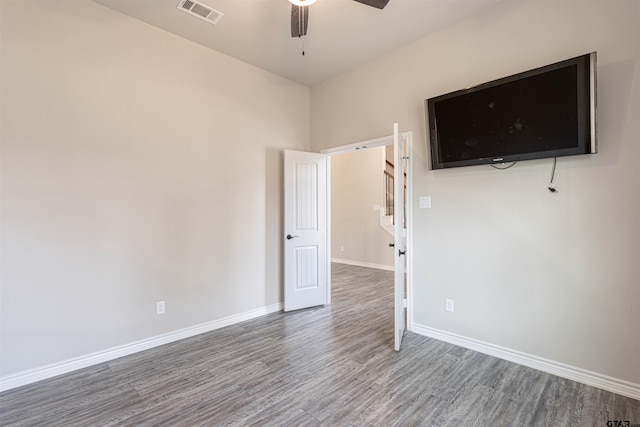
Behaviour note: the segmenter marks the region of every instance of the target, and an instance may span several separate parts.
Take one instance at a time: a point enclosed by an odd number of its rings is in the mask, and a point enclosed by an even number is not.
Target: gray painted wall
[[[414,319],[417,324],[497,345],[631,382],[640,383],[640,171],[640,1],[503,2],[492,9],[312,88],[312,149],[319,150],[390,134],[392,123],[399,122],[402,131],[414,131],[413,173],[414,191]],[[559,159],[556,180],[559,192],[552,195],[547,189],[552,163],[551,159],[522,162],[505,172],[484,165],[433,172],[428,168],[424,99],[593,51],[598,51],[598,133],[600,152],[595,155]],[[418,209],[418,196],[432,196],[432,209]],[[444,298],[455,299],[455,313],[444,311]]]
[[[2,231],[0,376],[51,364],[281,302],[282,149],[309,149],[309,89],[129,18],[90,1],[2,1],[1,21],[2,165],[1,222]],[[156,317],[155,302],[166,300],[166,315]]]

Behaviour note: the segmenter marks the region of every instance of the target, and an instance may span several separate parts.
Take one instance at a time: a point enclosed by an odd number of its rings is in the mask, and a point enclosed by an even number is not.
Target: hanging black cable
[[[554,157],[553,161],[553,165],[552,169],[551,178],[549,183],[548,188],[551,193],[555,193],[558,191],[557,190],[553,181],[554,181],[555,173],[556,169],[557,157]]]

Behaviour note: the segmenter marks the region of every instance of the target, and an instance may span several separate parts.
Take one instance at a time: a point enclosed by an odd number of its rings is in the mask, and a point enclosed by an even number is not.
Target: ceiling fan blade
[[[386,6],[389,1],[390,0],[354,0],[360,3],[380,9],[382,9]]]
[[[292,4],[291,15],[291,37],[301,37],[307,34],[308,22],[309,14],[308,10],[308,6],[297,6]]]

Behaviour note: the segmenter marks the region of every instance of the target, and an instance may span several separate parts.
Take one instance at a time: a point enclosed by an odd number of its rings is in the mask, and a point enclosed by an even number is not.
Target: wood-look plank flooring
[[[606,426],[609,420],[629,420],[631,425],[640,423],[640,402],[419,335],[407,333],[401,353],[392,349],[393,272],[333,264],[333,301],[331,305],[288,313],[276,313],[6,392],[0,394],[0,426],[15,426],[346,426]]]

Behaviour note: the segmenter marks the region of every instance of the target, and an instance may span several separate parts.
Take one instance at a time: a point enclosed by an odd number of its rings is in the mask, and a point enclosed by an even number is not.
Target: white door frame
[[[406,327],[408,331],[413,331],[413,279],[414,272],[413,265],[413,218],[412,212],[413,198],[413,168],[412,131],[400,132],[400,138],[406,142],[409,155],[408,163],[407,190],[407,216],[406,220],[407,236],[406,252],[407,262],[407,322]],[[342,154],[364,149],[384,146],[393,144],[393,135],[368,140],[349,144],[328,149],[322,150],[320,154],[326,154],[328,157],[327,167],[328,181],[328,227],[327,231],[328,263],[328,303],[330,303],[331,297],[331,229],[332,224],[331,217],[331,155]]]

